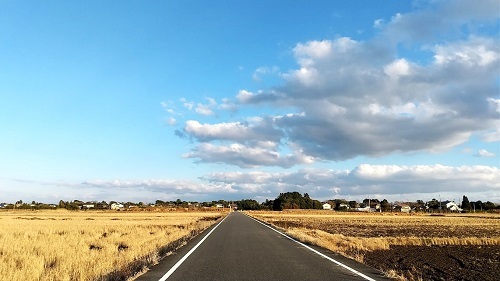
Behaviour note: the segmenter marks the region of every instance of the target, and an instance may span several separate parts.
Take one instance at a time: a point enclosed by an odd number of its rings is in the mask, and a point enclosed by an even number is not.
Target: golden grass
[[[216,212],[175,212],[153,213],[103,212],[92,211],[84,212],[59,211],[20,211],[0,212],[0,275],[2,280],[114,280],[133,275],[156,263],[160,258],[211,225],[224,214]]]
[[[366,252],[377,250],[389,250],[391,246],[445,246],[477,245],[500,246],[500,215],[459,215],[445,216],[373,214],[347,213],[300,211],[274,212],[260,211],[258,212],[248,212],[249,215],[278,227],[291,236],[301,241],[322,247],[362,262]],[[402,277],[413,274],[409,272],[404,273],[393,270],[388,270],[385,275],[401,280],[419,280],[418,276]]]

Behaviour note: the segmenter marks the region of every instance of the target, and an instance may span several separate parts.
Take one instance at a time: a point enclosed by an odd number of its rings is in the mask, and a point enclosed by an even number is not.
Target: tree
[[[279,197],[277,198],[273,201],[273,210],[276,211],[282,211],[283,209],[282,203],[280,198],[279,200]]]
[[[65,208],[66,207],[66,203],[62,200],[60,200],[58,206],[60,208]]]
[[[349,201],[349,204],[350,208],[357,208],[358,206],[358,205],[357,201]]]
[[[439,204],[440,204],[438,200],[434,198],[432,200],[428,202],[428,204],[429,208],[435,210],[439,209]]]
[[[483,209],[486,210],[491,210],[495,208],[495,204],[489,201],[485,202],[487,203],[484,203]]]
[[[385,199],[383,199],[380,203],[380,207],[383,212],[391,211],[390,210],[390,206],[389,202]]]
[[[463,198],[461,208],[465,210],[467,210],[465,209],[469,210],[471,209],[471,205],[467,197],[468,196],[463,195]]]

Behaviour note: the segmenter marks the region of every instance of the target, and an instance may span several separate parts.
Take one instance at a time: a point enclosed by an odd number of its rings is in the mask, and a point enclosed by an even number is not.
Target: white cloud
[[[180,101],[181,102],[183,103],[183,106],[189,110],[192,110],[194,106],[195,103],[191,101],[187,101],[187,99],[185,98],[181,98]]]
[[[375,165],[363,164],[352,170],[303,169],[296,172],[280,173],[272,173],[260,171],[244,172],[213,173],[202,178],[213,183],[230,184],[242,192],[251,192],[263,196],[270,193],[274,197],[281,192],[292,191],[307,192],[314,198],[328,199],[358,195],[365,196],[377,194],[383,197],[405,197],[401,194],[420,194],[453,193],[461,195],[466,193],[481,192],[496,193],[498,197],[493,200],[500,200],[500,171],[497,167],[483,166],[461,166],[457,167],[438,165],[399,166],[395,165]],[[409,198],[415,200],[420,198]]]
[[[243,103],[249,101],[254,95],[253,93],[245,90],[240,90],[237,96],[236,97],[239,101]]]
[[[497,49],[498,40],[476,37],[471,37],[468,41],[445,45],[438,45],[434,47],[435,56],[434,56],[436,64],[458,63],[470,66],[478,65],[481,66],[486,66],[498,62],[500,55]]]
[[[500,130],[498,129],[494,130],[496,131],[487,132],[489,133],[484,133],[482,136],[482,140],[486,142],[499,142],[500,140]]]
[[[341,37],[330,40],[315,40],[298,43],[292,50],[298,66],[282,74],[284,83],[278,87],[262,90],[240,90],[234,99],[240,108],[261,106],[276,112],[263,118],[267,121],[260,125],[235,122],[199,125],[195,130],[191,122],[185,129],[186,134],[200,143],[189,156],[204,162],[226,163],[246,167],[266,165],[288,167],[294,165],[289,160],[285,164],[278,159],[285,159],[287,150],[299,152],[304,157],[291,157],[299,164],[307,163],[306,158],[318,161],[339,161],[360,156],[382,156],[396,153],[419,152],[443,152],[468,141],[472,135],[482,134],[485,141],[498,140],[498,119],[499,107],[497,75],[500,71],[499,38],[494,36],[478,35],[471,33],[454,35],[451,29],[460,31],[464,26],[477,27],[482,24],[492,27],[499,16],[490,9],[499,5],[493,1],[483,2],[488,8],[458,0],[467,8],[457,8],[455,2],[441,1],[429,3],[413,12],[397,14],[377,30],[377,35],[365,41],[358,41],[348,37]],[[402,45],[409,49],[425,51],[424,55],[435,59],[430,62],[422,62],[410,57],[402,57],[397,48]],[[234,151],[229,148],[233,143],[249,149],[248,153]],[[277,143],[279,148],[265,148],[256,144],[267,142]],[[272,69],[260,68],[255,73],[269,73]],[[449,34],[437,40],[436,34]],[[300,114],[283,114],[283,110]]]
[[[277,74],[279,73],[279,67],[275,66],[271,67],[264,66],[262,67],[258,67],[254,72],[252,76],[252,78],[256,81],[260,81],[264,75]]]
[[[407,60],[405,59],[399,59],[392,62],[388,65],[384,67],[384,72],[392,78],[398,78],[399,76],[403,76],[411,74],[410,73],[410,66]]]
[[[385,21],[384,19],[380,18],[378,19],[376,19],[373,24],[373,27],[376,28],[381,28],[383,25]]]
[[[482,150],[479,150],[475,156],[480,157],[493,157],[497,156],[495,154],[484,149],[480,149]]]
[[[236,111],[238,108],[236,104],[234,102],[227,98],[223,98],[222,101],[222,103],[218,105],[218,109],[232,111]]]
[[[217,107],[217,102],[212,98],[206,98],[207,102],[206,104],[199,103],[196,105],[195,112],[196,112],[202,115],[207,116],[213,115],[215,114],[213,110],[213,109]]]
[[[239,143],[234,143],[227,145],[216,145],[209,143],[200,143],[189,153],[184,154],[183,157],[188,158],[199,159],[196,161],[203,163],[225,163],[235,165],[244,168],[252,168],[262,166],[277,166],[287,168],[299,164],[309,164],[313,162],[313,158],[308,156],[304,155],[302,150],[297,150],[290,154],[282,155],[276,150],[277,145],[269,145],[269,142],[265,142],[263,147],[259,146],[262,142],[260,142],[252,146]]]
[[[205,142],[216,140],[223,140],[236,141],[242,143],[250,143],[270,141],[277,142],[282,138],[282,131],[274,129],[270,119],[257,118],[252,121],[243,123],[241,122],[236,122],[212,124],[202,124],[195,120],[188,120],[184,129],[185,133],[200,141]]]

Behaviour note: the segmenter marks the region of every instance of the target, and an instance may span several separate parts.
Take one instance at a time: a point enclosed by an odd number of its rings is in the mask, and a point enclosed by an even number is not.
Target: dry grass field
[[[290,235],[304,242],[320,246],[380,269],[389,276],[401,280],[496,280],[500,274],[500,215],[454,215],[440,216],[420,215],[349,213],[301,211],[285,211],[283,212],[249,212],[250,215],[281,228]]]
[[[0,212],[0,279],[13,281],[20,280],[124,280],[144,270],[200,232],[211,225],[224,214],[217,212],[106,212],[91,211],[83,212],[58,210],[56,211],[8,211]]]

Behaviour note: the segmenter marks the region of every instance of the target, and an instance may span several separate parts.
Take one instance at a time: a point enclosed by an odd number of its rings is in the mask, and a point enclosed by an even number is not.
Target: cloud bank
[[[154,202],[156,199],[173,200],[180,198],[184,200],[207,201],[222,199],[235,200],[246,198],[253,198],[258,200],[273,199],[281,192],[296,191],[309,194],[313,198],[323,200],[338,198],[358,200],[369,197],[382,199],[397,200],[404,198],[408,200],[427,200],[443,195],[443,200],[457,198],[464,194],[475,194],[474,200],[500,202],[500,168],[485,166],[469,166],[421,165],[407,166],[395,165],[378,165],[362,164],[350,170],[342,170],[310,168],[284,172],[249,171],[215,172],[202,176],[198,181],[153,179],[139,180],[92,180],[80,182],[44,182],[13,180],[8,185],[19,184],[51,186],[55,188],[47,193],[42,190],[37,190],[41,197],[48,198],[54,201],[79,199],[84,200],[110,200]],[[14,190],[4,190],[4,198],[20,199],[28,196]]]

